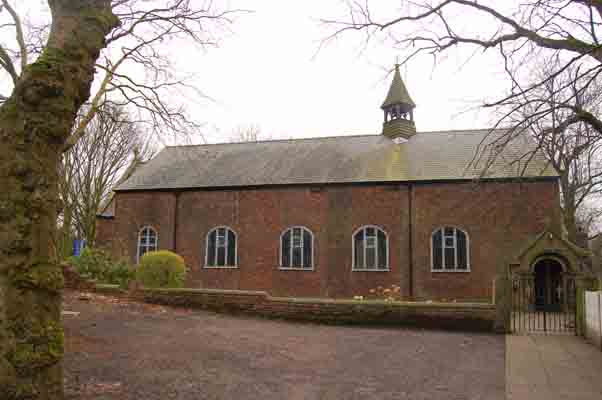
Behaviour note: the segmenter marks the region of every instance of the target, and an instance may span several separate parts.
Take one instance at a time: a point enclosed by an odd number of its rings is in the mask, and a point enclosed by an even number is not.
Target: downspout
[[[178,220],[179,199],[181,192],[175,192],[174,194],[175,198],[174,207],[174,215],[173,232],[173,236],[172,240],[173,246],[173,252],[177,254],[177,242]]]
[[[408,272],[409,286],[409,297],[412,301],[414,297],[413,272],[414,267],[413,262],[413,202],[413,187],[412,183],[408,183],[408,236],[409,234],[408,245],[409,268]]]

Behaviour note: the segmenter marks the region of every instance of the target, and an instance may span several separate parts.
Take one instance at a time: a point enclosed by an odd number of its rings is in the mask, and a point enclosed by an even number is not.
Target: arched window
[[[158,236],[156,230],[150,226],[145,226],[138,233],[137,259],[138,262],[142,256],[146,253],[152,251],[156,251],[158,247]]]
[[[432,271],[452,271],[466,272],[470,270],[469,263],[469,242],[468,235],[463,231],[457,228],[447,226],[437,229],[432,233],[431,242],[432,253],[431,257],[432,263]]]
[[[388,238],[386,233],[380,228],[376,226],[365,226],[360,228],[354,233],[352,245],[353,249],[353,270],[388,270],[389,265],[388,262]]]
[[[206,247],[205,267],[227,267],[234,268],[237,264],[237,252],[236,233],[231,229],[227,227],[216,227],[207,234]]]
[[[313,235],[311,231],[304,227],[291,227],[283,232],[281,236],[280,247],[280,269],[313,269]]]

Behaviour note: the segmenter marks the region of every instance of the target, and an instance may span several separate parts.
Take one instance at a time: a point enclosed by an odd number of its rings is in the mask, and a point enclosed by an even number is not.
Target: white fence
[[[588,290],[585,294],[585,335],[588,340],[595,344],[600,348],[602,348],[602,292],[598,291],[594,292]]]

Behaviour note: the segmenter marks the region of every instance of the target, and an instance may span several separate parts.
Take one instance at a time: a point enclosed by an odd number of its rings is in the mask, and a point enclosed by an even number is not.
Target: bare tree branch
[[[197,133],[202,124],[198,116],[192,116],[188,111],[188,104],[192,96],[202,99],[208,99],[202,92],[188,84],[189,77],[184,76],[174,64],[170,52],[170,48],[185,41],[202,49],[219,46],[222,37],[227,33],[235,18],[246,11],[242,10],[220,9],[218,3],[211,0],[111,0],[113,11],[120,21],[120,25],[107,36],[107,48],[103,50],[95,68],[101,72],[101,76],[86,107],[81,113],[78,124],[65,144],[65,152],[69,151],[85,133],[87,124],[91,122],[100,108],[106,104],[121,105],[126,107],[142,128],[156,136],[184,136]],[[44,45],[49,29],[48,25],[38,25],[26,20],[25,48],[31,59],[39,54]],[[14,60],[18,55],[7,54],[7,60]]]
[[[262,134],[261,126],[257,124],[241,124],[233,129],[229,139],[233,143],[256,142],[261,141],[272,140],[271,136]]]
[[[602,27],[602,0],[533,0],[518,3],[468,0],[402,1],[396,16],[391,17],[391,12],[375,13],[374,6],[384,10],[382,2],[348,0],[346,4],[347,17],[343,19],[324,19],[323,24],[334,29],[322,43],[358,31],[366,36],[362,43],[375,37],[391,42],[393,48],[404,50],[405,54],[402,64],[422,55],[436,57],[457,47],[472,47],[486,51],[496,49],[509,84],[509,91],[505,96],[482,104],[496,113],[493,129],[480,145],[472,164],[483,168],[482,176],[496,163],[503,162],[514,168],[522,175],[531,161],[543,153],[560,175],[564,219],[570,238],[575,238],[577,210],[602,191],[602,123],[600,106],[602,95],[602,48],[599,42],[599,31]],[[516,146],[524,140],[531,142],[529,146]],[[479,24],[467,24],[467,20],[476,20]],[[500,135],[498,128],[503,128],[505,133]]]
[[[92,246],[95,240],[96,216],[101,206],[106,203],[111,195],[112,189],[130,166],[149,160],[153,153],[148,141],[123,108],[105,104],[97,110],[94,118],[86,126],[85,133],[69,152],[64,152],[61,165],[59,187],[64,206],[61,217],[64,224],[68,224],[70,229],[62,229],[67,234],[71,232],[76,236],[85,240]]]
[[[28,54],[26,48],[25,38],[23,32],[21,20],[19,16],[12,6],[9,4],[8,0],[2,0],[2,4],[10,14],[13,20],[16,33],[16,40],[20,50],[21,66],[21,71],[23,71],[28,64]]]
[[[12,60],[10,56],[0,44],[0,67],[6,71],[10,76],[15,86],[19,78],[19,74],[17,72],[15,68]]]

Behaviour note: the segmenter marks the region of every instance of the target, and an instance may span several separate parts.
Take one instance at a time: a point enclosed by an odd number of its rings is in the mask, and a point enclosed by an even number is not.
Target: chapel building
[[[486,129],[481,130],[417,132],[414,117],[415,105],[396,66],[391,87],[381,107],[385,116],[381,135],[323,137],[306,139],[167,147],[116,187],[111,205],[99,215],[97,244],[108,248],[116,255],[125,257],[135,265],[144,252],[165,248],[183,256],[188,268],[186,287],[257,290],[276,296],[346,298],[368,295],[371,289],[398,285],[404,299],[491,301],[496,273],[527,242],[553,226],[560,226],[558,175],[539,152],[528,159],[521,156],[534,147],[527,138],[516,137],[502,148],[496,146],[506,131]]]

